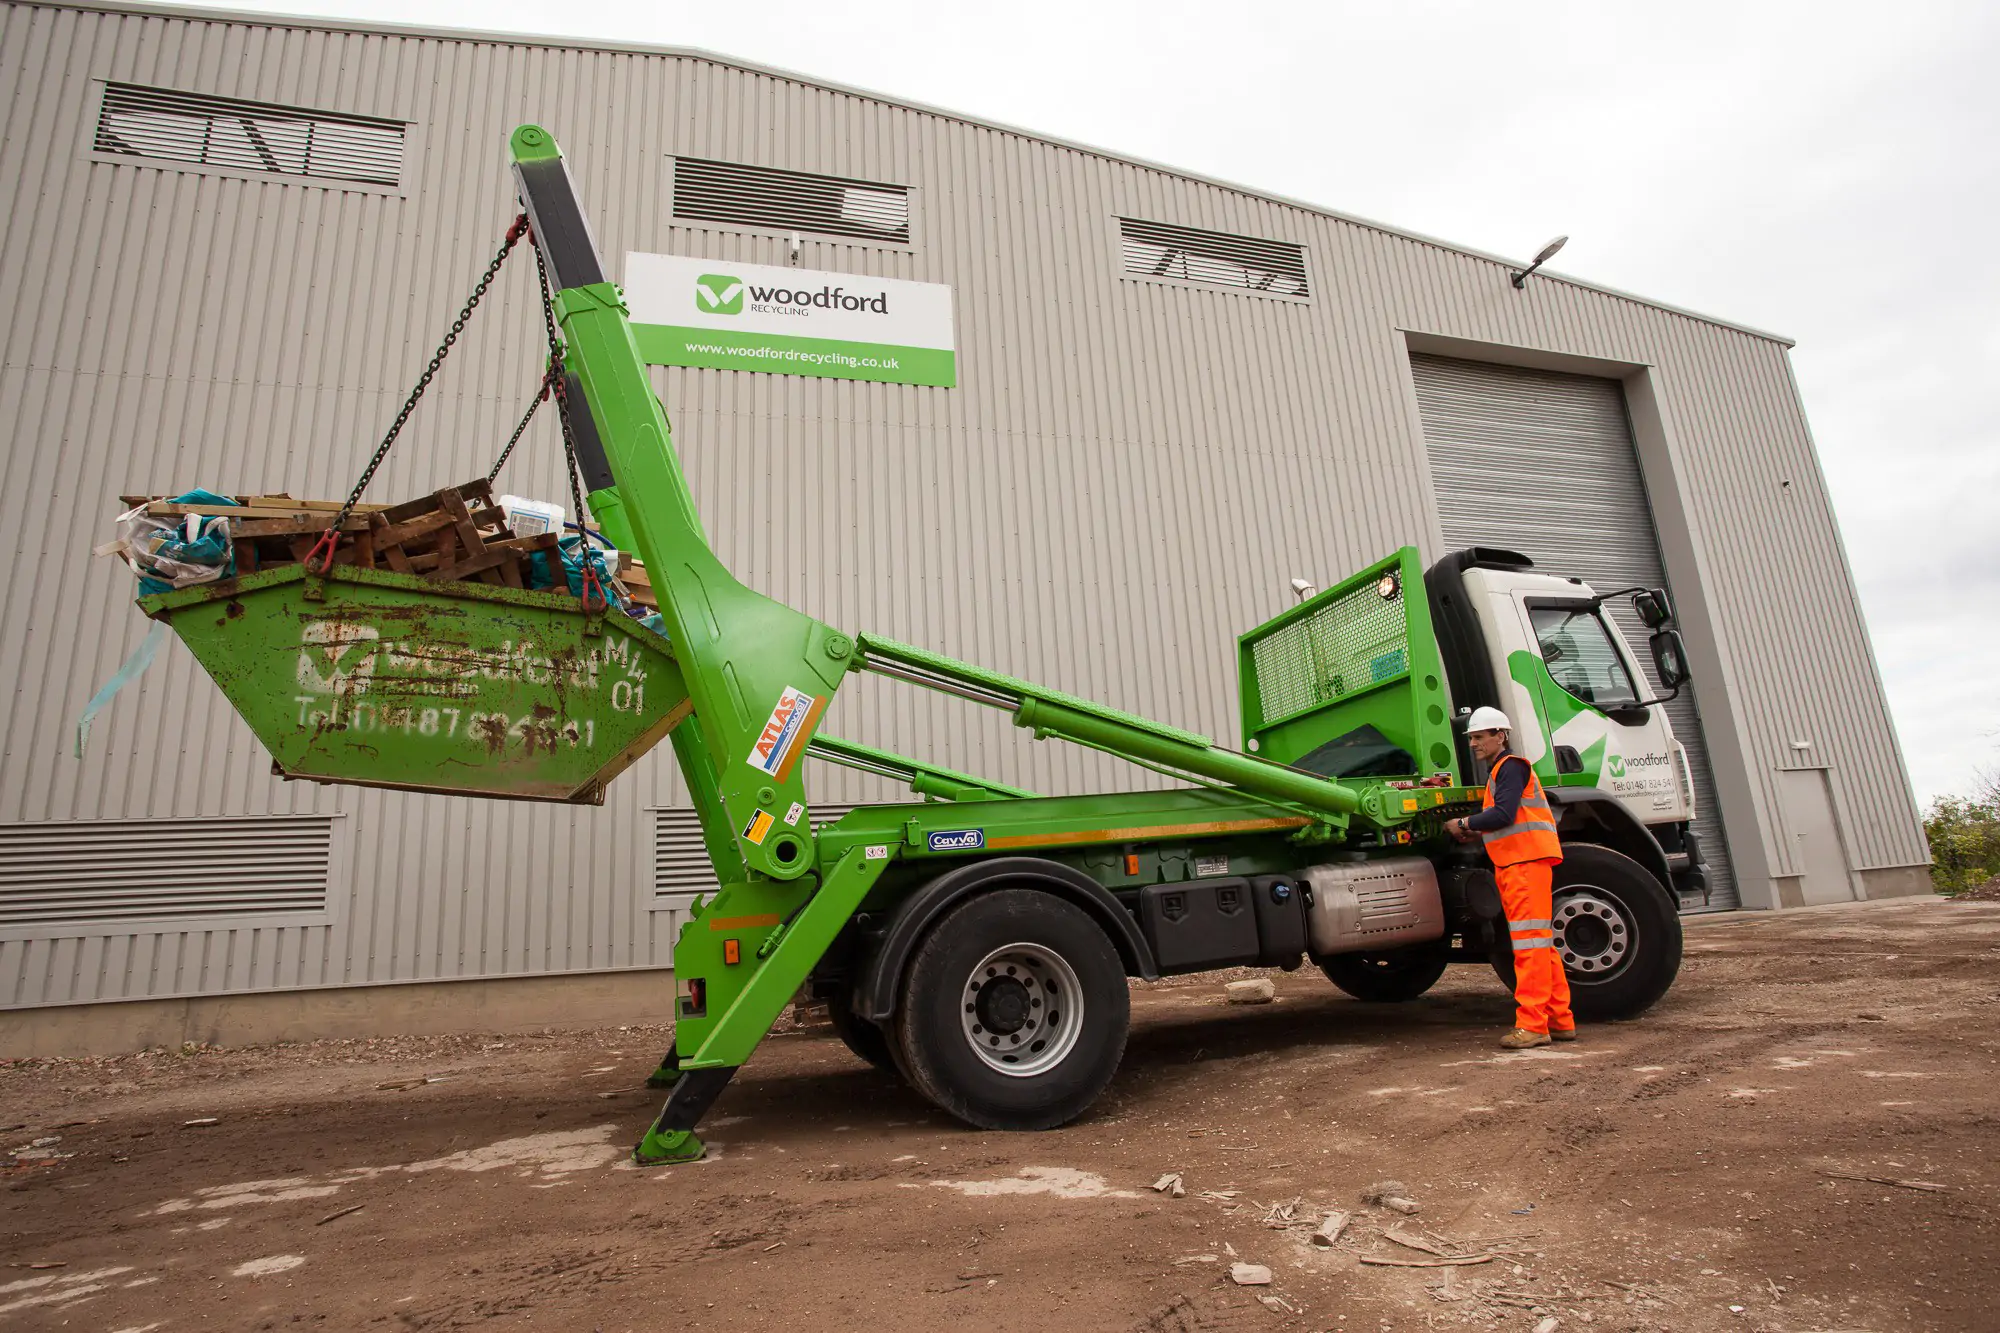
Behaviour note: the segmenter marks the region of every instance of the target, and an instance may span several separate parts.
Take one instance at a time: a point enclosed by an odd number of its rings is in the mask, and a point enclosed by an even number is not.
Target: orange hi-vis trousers
[[[1552,872],[1555,861],[1534,860],[1496,868],[1496,878],[1511,937],[1515,971],[1516,1027],[1533,1032],[1563,1031],[1575,1028],[1568,984],[1559,954],[1555,951],[1552,924]]]

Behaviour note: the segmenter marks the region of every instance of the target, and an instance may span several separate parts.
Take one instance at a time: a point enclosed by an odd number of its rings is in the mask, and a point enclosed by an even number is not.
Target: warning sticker
[[[782,781],[788,778],[802,750],[802,742],[809,734],[825,704],[823,698],[788,687],[784,690],[747,758],[751,766]]]
[[[799,802],[792,802],[784,821],[789,827],[796,827],[805,812],[805,806]]]
[[[762,845],[776,822],[769,812],[761,810],[755,813],[743,830],[743,838],[753,844]]]

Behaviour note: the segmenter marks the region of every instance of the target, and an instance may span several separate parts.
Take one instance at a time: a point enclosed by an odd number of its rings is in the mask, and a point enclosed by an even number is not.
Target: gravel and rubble
[[[313,1042],[236,1050],[188,1047],[107,1058],[0,1062],[0,1323],[11,1329],[455,1329],[490,1323],[545,1329],[1098,1329],[1193,1333],[1247,1330],[1661,1333],[1965,1330],[1989,1328],[2000,1148],[2000,905],[1932,899],[1713,920],[1691,926],[1681,983],[1641,1021],[1587,1027],[1574,1047],[1501,1052],[1510,1005],[1490,975],[1459,968],[1422,1002],[1373,1006],[1346,999],[1313,971],[1274,975],[1274,1004],[1229,1005],[1219,975],[1133,987],[1134,1028],[1121,1074],[1091,1116],[1046,1135],[971,1132],[849,1055],[811,1013],[766,1043],[708,1117],[706,1163],[644,1172],[624,1160],[662,1096],[642,1086],[671,1033],[653,1024],[553,1033]]]

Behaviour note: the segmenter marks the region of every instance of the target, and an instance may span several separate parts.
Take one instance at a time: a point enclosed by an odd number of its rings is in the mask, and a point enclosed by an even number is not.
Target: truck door
[[[1654,824],[1688,818],[1679,755],[1664,708],[1639,706],[1649,695],[1645,678],[1617,630],[1592,600],[1523,596],[1520,604],[1533,633],[1540,662],[1514,662],[1516,680],[1525,685],[1532,682],[1549,751],[1544,761],[1559,785],[1596,786],[1614,795],[1641,823]]]

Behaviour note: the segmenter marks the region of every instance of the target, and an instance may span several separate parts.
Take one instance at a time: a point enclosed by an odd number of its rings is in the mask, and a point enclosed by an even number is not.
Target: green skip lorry
[[[970,1125],[1019,1131],[1057,1126],[1085,1113],[1113,1076],[1127,1040],[1129,979],[1246,965],[1295,969],[1308,960],[1349,995],[1381,1003],[1419,997],[1455,962],[1512,971],[1506,926],[1484,854],[1446,839],[1442,824],[1481,801],[1462,719],[1477,704],[1502,707],[1558,808],[1565,858],[1555,878],[1555,935],[1584,1019],[1635,1015],[1667,991],[1681,961],[1680,900],[1705,891],[1687,760],[1636,658],[1603,608],[1610,596],[1632,596],[1661,686],[1677,692],[1688,674],[1664,590],[1597,591],[1510,552],[1475,547],[1423,567],[1414,547],[1395,552],[1239,637],[1240,748],[889,639],[823,623],[745,587],[711,551],[617,286],[607,276],[563,157],[548,131],[523,125],[509,141],[527,232],[542,267],[552,370],[579,486],[603,539],[643,560],[660,616],[650,627],[591,596],[452,582],[310,559],[140,598],[143,611],[172,625],[290,778],[514,799],[601,802],[604,784],[664,738],[673,745],[720,889],[694,906],[675,948],[674,1044],[654,1079],[672,1091],[635,1153],[647,1165],[699,1158],[698,1122],[801,989],[825,1001],[848,1047]],[[1050,798],[825,734],[842,682],[868,671],[1004,711],[1036,737],[1086,746],[1179,780],[1171,789]],[[918,798],[813,820],[806,758],[897,779]]]

